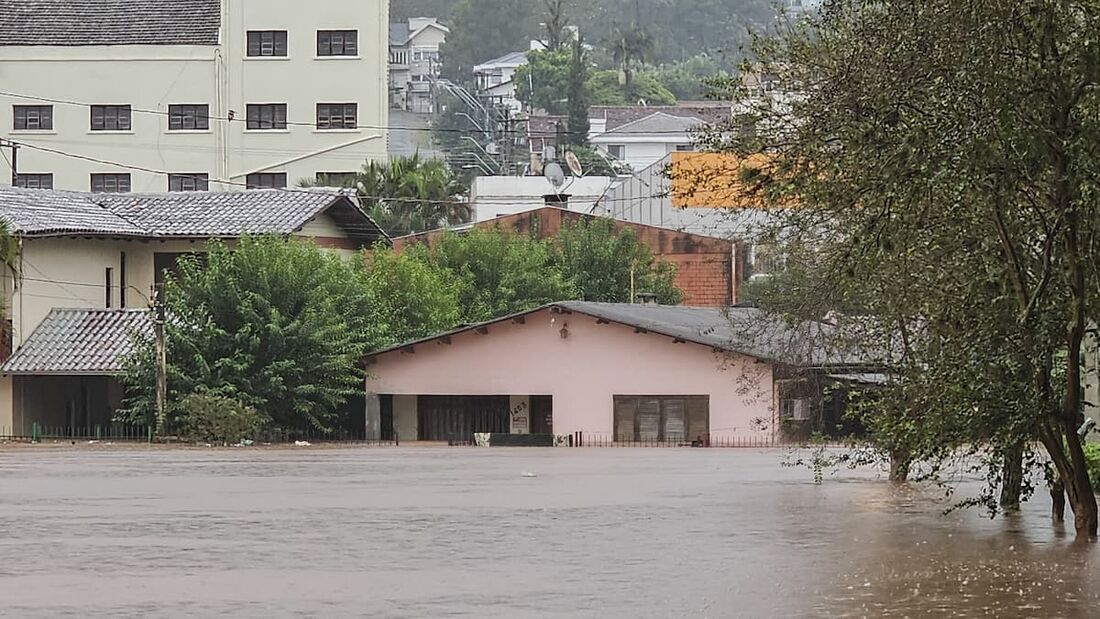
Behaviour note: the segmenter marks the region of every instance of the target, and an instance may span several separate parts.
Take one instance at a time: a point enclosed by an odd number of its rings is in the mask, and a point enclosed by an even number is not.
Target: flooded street
[[[1100,547],[1073,544],[1072,527],[1060,534],[1047,523],[1048,498],[1034,499],[1018,518],[990,520],[975,510],[943,516],[938,489],[893,488],[877,471],[842,472],[817,486],[806,469],[785,468],[783,451],[392,448],[215,451],[105,448],[0,448],[0,614],[15,616],[288,616],[430,616],[859,617],[996,616],[1088,617],[1100,615]]]

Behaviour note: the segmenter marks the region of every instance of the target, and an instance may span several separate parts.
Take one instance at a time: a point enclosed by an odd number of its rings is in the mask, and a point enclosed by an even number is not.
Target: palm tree
[[[654,40],[651,34],[636,23],[626,30],[616,25],[610,35],[607,42],[607,47],[611,54],[614,61],[620,68],[620,82],[625,88],[629,89],[633,82],[633,68],[634,64],[643,65],[651,57],[655,46]]]
[[[469,191],[454,174],[446,162],[436,159],[424,159],[417,153],[408,157],[397,157],[386,163],[367,162],[353,180],[349,180],[344,184],[356,187],[361,201],[378,224],[392,237],[430,230],[468,222],[472,214],[470,205],[463,199]],[[300,182],[301,186],[310,186],[313,182]]]

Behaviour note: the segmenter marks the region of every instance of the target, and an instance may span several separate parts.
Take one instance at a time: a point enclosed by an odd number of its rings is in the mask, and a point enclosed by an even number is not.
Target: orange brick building
[[[631,229],[639,240],[647,245],[656,257],[674,264],[677,268],[676,284],[685,294],[683,305],[705,307],[721,307],[735,304],[738,300],[743,276],[744,255],[735,241],[618,220],[614,220],[615,230]],[[534,210],[501,217],[473,224],[477,228],[498,228],[524,234],[533,234],[541,239],[554,238],[564,226],[585,219],[594,219],[598,216],[585,214],[554,207],[544,207]],[[412,244],[423,243],[430,245],[441,235],[442,230],[394,238],[393,245],[397,252]]]

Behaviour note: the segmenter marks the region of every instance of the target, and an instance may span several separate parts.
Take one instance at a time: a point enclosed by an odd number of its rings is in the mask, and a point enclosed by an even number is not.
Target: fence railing
[[[17,428],[0,428],[0,440],[18,442],[51,442],[70,441],[89,442],[93,441],[112,442],[137,442],[183,444],[202,444],[206,441],[190,439],[171,431],[161,434],[155,433],[152,426],[124,424],[98,424],[86,426],[50,425],[33,422],[28,426]],[[268,430],[252,434],[244,443],[251,445],[277,445],[301,442],[327,444],[399,445],[399,437],[395,435],[384,437],[369,434],[363,431],[340,430],[328,433],[315,430]]]
[[[720,434],[700,435],[695,437],[677,436],[654,438],[629,438],[618,436],[612,433],[586,432],[577,432],[567,435],[556,436],[556,445],[577,448],[758,448],[788,448],[804,446],[806,441],[767,434]],[[837,447],[846,445],[840,440],[815,443],[814,446]]]

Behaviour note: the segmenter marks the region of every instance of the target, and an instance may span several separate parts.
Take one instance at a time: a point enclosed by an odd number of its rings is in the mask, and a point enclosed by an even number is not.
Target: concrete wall
[[[374,393],[404,395],[500,395],[541,394],[553,396],[555,433],[560,435],[580,431],[612,435],[614,395],[706,395],[710,397],[710,429],[715,439],[765,436],[753,420],[773,420],[772,366],[746,357],[726,357],[700,345],[675,343],[669,338],[653,334],[635,334],[632,328],[611,324],[597,324],[596,320],[579,314],[556,315],[546,310],[527,317],[526,324],[503,323],[489,327],[487,336],[471,332],[453,337],[450,345],[434,342],[415,347],[415,353],[392,352],[381,356],[369,368],[368,390]],[[561,328],[568,326],[568,338],[561,338]]]
[[[475,178],[471,188],[471,201],[474,206],[475,220],[479,222],[503,216],[540,208],[546,205],[545,195],[559,193],[569,196],[569,210],[581,212],[589,212],[598,200],[608,189],[615,179],[607,177],[567,177],[564,186],[557,192],[546,178],[539,176],[496,176]]]
[[[416,441],[418,437],[418,403],[416,395],[394,395],[393,403],[394,430],[400,440]]]
[[[134,112],[130,132],[90,132],[90,109],[83,105],[53,104],[55,130],[46,132],[14,132],[9,137],[29,144],[19,152],[21,173],[54,173],[54,188],[87,191],[92,172],[130,172],[134,192],[167,192],[167,175],[125,169],[31,149],[32,144],[113,162],[178,173],[208,173],[210,178],[242,182],[249,172],[287,172],[290,186],[301,178],[314,178],[317,172],[352,172],[367,159],[386,159],[388,36],[388,0],[224,0],[221,46],[164,46],[0,47],[0,81],[7,92],[94,104],[130,104],[134,109],[153,110],[158,114]],[[209,132],[167,132],[167,112],[169,104],[209,104],[211,116],[222,120],[235,111],[235,121],[212,120]],[[283,131],[248,132],[245,127],[247,103],[288,103],[288,120],[304,124]],[[316,58],[317,29],[359,29],[360,57]],[[288,30],[289,57],[249,59],[244,57],[247,30]],[[366,128],[342,131],[319,131],[314,128],[317,103],[345,103],[358,102],[358,124]],[[0,130],[7,134],[13,126],[13,104],[42,104],[27,98],[0,96]],[[7,164],[0,159],[0,183],[8,184],[10,176]],[[211,182],[211,189],[241,187]]]

